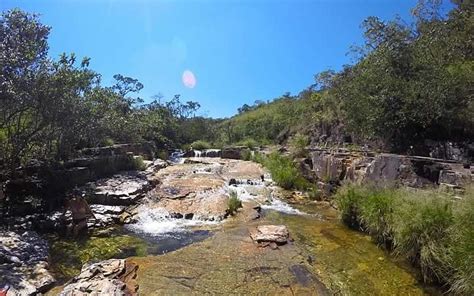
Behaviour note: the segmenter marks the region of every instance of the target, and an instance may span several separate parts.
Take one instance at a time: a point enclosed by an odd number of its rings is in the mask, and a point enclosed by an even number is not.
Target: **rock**
[[[0,278],[3,284],[9,286],[8,295],[34,295],[44,292],[56,281],[48,270],[48,245],[46,241],[39,236],[36,232],[28,231],[22,233],[18,233],[6,231],[0,231]]]
[[[103,295],[137,295],[138,286],[135,281],[138,266],[124,259],[111,259],[104,261],[88,265],[84,265],[79,275],[73,278],[60,294],[62,296]]]
[[[114,206],[94,204],[89,206],[90,207],[96,219],[94,220],[95,226],[102,227],[108,226],[112,224],[116,223],[120,221],[121,214],[122,214],[126,206]]]
[[[241,153],[244,151],[250,151],[247,147],[241,146],[238,146],[234,147],[228,147],[223,149],[221,153],[221,157],[225,159],[237,159],[237,160],[241,159]]]
[[[313,170],[317,178],[326,182],[330,182],[331,181],[336,182],[341,180],[345,171],[342,160],[335,155],[330,154],[325,151],[316,151],[312,153],[312,158]]]
[[[85,190],[92,193],[87,199],[89,203],[93,204],[112,205],[116,206],[117,205],[128,206],[134,204],[139,200],[144,197],[144,193],[148,191],[151,187],[151,185],[148,181],[145,176],[136,172],[122,172],[124,173],[117,174],[110,178],[101,179],[95,182],[89,183],[85,188]]]
[[[167,167],[168,165],[169,164],[165,161],[161,159],[155,159],[147,168],[145,171],[146,173],[150,173],[151,174],[156,172]]]
[[[235,178],[231,178],[228,183],[230,185],[237,185],[238,184],[236,179]]]
[[[258,243],[269,243],[284,244],[288,242],[289,237],[289,233],[287,227],[283,225],[260,225],[254,229],[250,230],[250,235],[252,239]]]

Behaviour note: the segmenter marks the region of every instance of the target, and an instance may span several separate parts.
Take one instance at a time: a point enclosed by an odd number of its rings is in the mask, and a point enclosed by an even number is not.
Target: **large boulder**
[[[48,245],[46,241],[39,236],[36,232],[28,231],[21,233],[6,231],[0,231],[0,282],[9,286],[7,295],[35,295],[44,292],[54,284],[55,280],[48,270]]]
[[[125,259],[112,259],[88,265],[84,265],[80,274],[72,279],[64,288],[60,295],[64,296],[106,295],[137,295],[138,286],[135,281],[138,268],[136,264],[132,263]]]
[[[270,243],[283,244],[287,243],[289,237],[289,233],[287,227],[283,225],[260,225],[255,228],[250,230],[250,235],[253,240],[258,243]]]

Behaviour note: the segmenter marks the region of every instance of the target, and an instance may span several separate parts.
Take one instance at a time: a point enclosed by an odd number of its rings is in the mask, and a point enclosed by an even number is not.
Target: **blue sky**
[[[213,1],[201,0],[175,1],[129,0],[32,0],[26,1],[0,0],[1,10],[18,7],[27,11],[40,13],[42,22],[52,27],[50,38],[50,56],[56,57],[63,52],[74,52],[79,57],[87,56],[91,58],[91,68],[102,74],[104,84],[111,84],[113,75],[118,73],[139,79],[145,86],[139,95],[147,101],[154,94],[161,93],[167,98],[180,93],[183,100],[196,100],[202,105],[200,114],[215,117],[232,116],[242,104],[277,97],[288,91],[294,95],[312,83],[314,74],[327,69],[340,69],[343,64],[350,63],[351,59],[347,54],[351,45],[363,43],[360,23],[368,16],[375,15],[387,20],[399,15],[409,21],[410,11],[416,4],[415,0],[263,0],[227,0]],[[194,88],[185,87],[181,76],[186,69],[194,73],[196,80]]]

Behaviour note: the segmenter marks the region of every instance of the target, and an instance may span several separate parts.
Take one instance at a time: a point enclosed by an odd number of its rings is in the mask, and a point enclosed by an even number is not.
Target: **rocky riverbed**
[[[245,161],[207,157],[203,158],[189,158],[183,163],[168,166],[161,162],[156,162],[145,172],[137,175],[123,174],[88,185],[89,200],[94,203],[93,210],[103,223],[89,222],[95,227],[89,238],[81,241],[49,237],[49,251],[46,245],[33,246],[30,251],[38,253],[38,260],[30,264],[13,253],[1,260],[0,267],[5,270],[15,265],[24,282],[31,281],[34,273],[27,266],[39,264],[46,276],[43,286],[32,284],[36,290],[19,290],[17,283],[4,276],[0,279],[10,285],[9,295],[33,294],[50,288],[55,279],[59,286],[49,291],[47,295],[71,295],[76,291],[114,291],[117,295],[208,294],[235,294],[334,295],[401,295],[421,295],[429,293],[419,286],[415,275],[401,262],[396,262],[377,247],[368,236],[349,230],[339,223],[336,211],[324,203],[292,205],[285,201],[285,196],[298,196],[274,186],[270,175],[258,164]],[[232,216],[228,209],[228,202],[232,191],[242,202],[242,207]],[[91,268],[103,270],[97,276],[90,276]],[[16,250],[2,238],[1,247]],[[126,261],[102,261],[113,258],[127,258]],[[37,242],[45,242],[39,236]]]

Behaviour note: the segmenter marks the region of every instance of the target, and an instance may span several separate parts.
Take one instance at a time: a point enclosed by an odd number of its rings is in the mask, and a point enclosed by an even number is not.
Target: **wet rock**
[[[283,225],[260,225],[255,228],[250,230],[250,235],[253,240],[258,243],[269,243],[284,244],[288,242],[289,237],[289,233],[287,227]]]
[[[230,185],[237,185],[238,184],[236,179],[235,178],[231,178],[228,183]]]
[[[79,275],[73,278],[60,294],[62,296],[103,295],[137,295],[138,286],[135,281],[138,266],[124,259],[111,259],[104,261],[88,265],[84,265]]]
[[[34,295],[45,291],[56,281],[48,270],[48,244],[35,232],[29,231],[22,233],[18,233],[6,231],[0,231],[0,278],[3,283],[9,286],[8,295]]]

